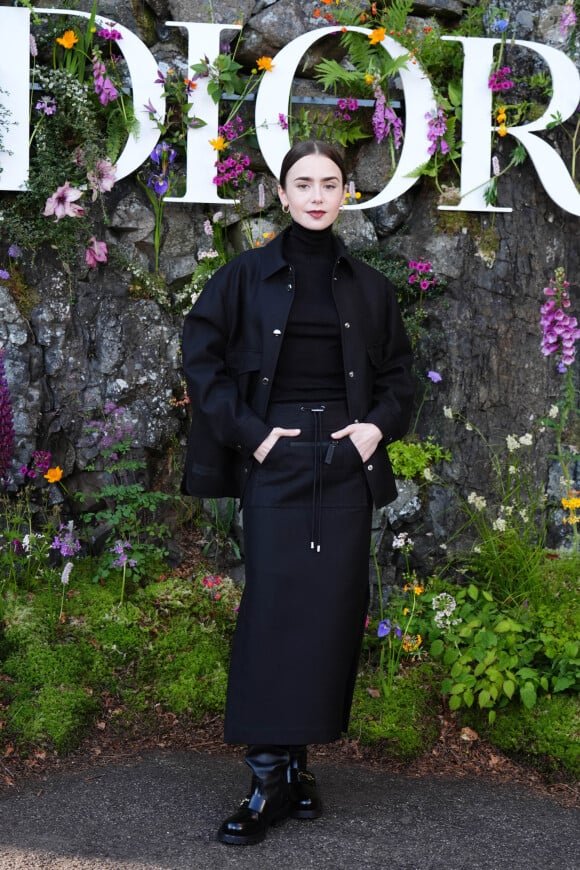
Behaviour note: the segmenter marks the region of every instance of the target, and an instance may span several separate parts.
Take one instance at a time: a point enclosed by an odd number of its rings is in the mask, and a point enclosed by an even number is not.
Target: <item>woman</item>
[[[315,781],[306,764],[306,745],[335,741],[347,727],[368,602],[368,566],[372,502],[381,507],[397,495],[385,445],[406,433],[412,407],[411,353],[392,286],[380,273],[350,256],[331,230],[346,193],[346,174],[341,155],[327,143],[303,140],[292,147],[282,163],[278,192],[284,211],[289,212],[293,223],[264,248],[247,251],[223,267],[208,284],[186,319],[183,342],[183,361],[193,413],[184,484],[185,491],[197,496],[240,496],[242,507],[246,579],[232,650],[225,724],[225,742],[248,744],[246,761],[252,772],[251,790],[236,813],[223,822],[217,837],[227,844],[253,844],[263,840],[270,825],[288,816],[316,819],[322,812]]]

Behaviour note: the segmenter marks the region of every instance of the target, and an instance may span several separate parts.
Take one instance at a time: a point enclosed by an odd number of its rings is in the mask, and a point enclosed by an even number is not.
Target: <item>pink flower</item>
[[[91,268],[96,268],[97,264],[107,262],[107,246],[105,242],[99,241],[98,242],[94,236],[90,239],[89,247],[85,250],[85,263]]]
[[[98,159],[95,164],[94,170],[87,173],[87,178],[90,186],[93,192],[93,201],[97,199],[98,192],[109,192],[114,186],[116,179],[116,166],[112,164],[109,159]]]
[[[54,215],[57,221],[64,217],[81,217],[84,213],[84,209],[75,203],[82,195],[82,191],[70,186],[68,179],[63,186],[58,187],[55,193],[47,199],[43,213],[44,217]]]

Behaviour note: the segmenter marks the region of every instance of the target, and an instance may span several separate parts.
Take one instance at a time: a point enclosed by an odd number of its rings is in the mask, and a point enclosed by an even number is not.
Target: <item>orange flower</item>
[[[321,13],[321,10],[318,8],[316,8],[313,13],[313,17],[316,19],[320,17]]]
[[[367,17],[365,13],[361,13],[359,17],[359,19],[361,23],[365,23],[367,19]]]
[[[371,45],[380,44],[385,38],[386,34],[386,30],[383,26],[375,29],[370,33],[368,37]]]
[[[322,3],[326,5],[331,5],[333,1],[334,0],[321,0]]]
[[[263,57],[258,58],[256,62],[258,69],[262,71],[268,72],[272,71],[274,66],[271,57],[265,56],[261,56]]]
[[[63,476],[63,470],[58,466],[48,469],[44,476],[44,478],[48,480],[48,482],[52,484],[57,482],[61,480]]]
[[[433,28],[432,26],[424,26],[423,29],[424,33],[428,34],[428,33],[432,32]]]
[[[374,81],[374,76],[369,73],[368,72],[365,76],[365,83],[368,85],[372,85]]]
[[[57,37],[56,41],[66,49],[72,49],[77,42],[78,42],[78,38],[73,30],[68,30],[64,32],[63,37]]]
[[[195,90],[197,87],[197,83],[192,80],[188,78],[184,78],[184,86],[190,90]]]
[[[504,137],[507,135],[508,129],[506,124],[502,123],[498,128],[497,132],[500,137]]]
[[[227,147],[227,142],[223,136],[218,136],[216,139],[208,140],[210,145],[217,151],[219,152],[223,150]]]
[[[331,23],[334,21],[334,17],[333,17],[332,13],[327,13],[323,15],[324,19],[330,22]]]

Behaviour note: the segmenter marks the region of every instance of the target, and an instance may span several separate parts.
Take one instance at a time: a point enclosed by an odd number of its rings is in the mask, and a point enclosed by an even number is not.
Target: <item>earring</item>
[[[288,214],[289,212],[289,206],[288,204],[284,204],[283,206],[282,204],[282,211],[284,214]]]

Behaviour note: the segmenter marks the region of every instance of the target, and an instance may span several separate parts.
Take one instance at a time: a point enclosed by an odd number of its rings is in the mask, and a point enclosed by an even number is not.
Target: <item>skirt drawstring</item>
[[[321,547],[322,501],[323,478],[322,473],[322,461],[321,457],[322,445],[322,415],[325,410],[325,405],[320,405],[319,407],[303,408],[303,410],[309,410],[313,415],[314,424],[313,439],[314,444],[312,500],[312,520],[310,548],[320,553]]]

